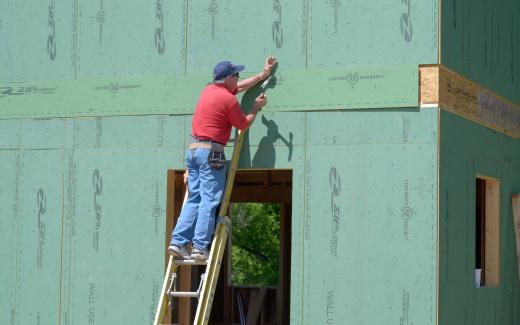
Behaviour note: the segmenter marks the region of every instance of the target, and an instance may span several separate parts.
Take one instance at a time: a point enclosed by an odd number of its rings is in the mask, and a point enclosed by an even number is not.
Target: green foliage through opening
[[[231,261],[231,284],[237,286],[278,286],[279,266],[280,236],[280,206],[276,204],[246,203],[234,204],[232,211],[232,238]]]

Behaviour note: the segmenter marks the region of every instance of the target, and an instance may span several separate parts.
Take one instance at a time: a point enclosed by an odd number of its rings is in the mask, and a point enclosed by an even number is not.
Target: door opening
[[[292,191],[292,170],[258,169],[237,170],[232,193],[229,214],[232,220],[232,230],[228,237],[228,245],[223,259],[209,323],[216,325],[245,323],[257,325],[280,324],[288,324],[290,315],[290,270]],[[185,190],[182,178],[183,170],[169,170],[168,175],[166,235],[165,246],[169,245],[171,232],[181,209]],[[196,308],[196,300],[180,299],[174,306],[174,318],[171,323],[191,324]],[[191,273],[181,266],[179,272],[179,290],[190,291],[198,287],[201,275],[204,271],[204,267],[192,267]]]

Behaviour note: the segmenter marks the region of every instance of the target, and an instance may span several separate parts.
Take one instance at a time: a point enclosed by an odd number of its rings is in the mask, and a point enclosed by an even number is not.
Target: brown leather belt
[[[198,149],[196,148],[212,149],[216,151],[222,151],[224,150],[224,146],[221,144],[213,142],[194,142],[189,145],[189,149]]]

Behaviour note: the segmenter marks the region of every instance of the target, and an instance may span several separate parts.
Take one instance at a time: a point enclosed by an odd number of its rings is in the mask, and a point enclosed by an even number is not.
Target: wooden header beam
[[[455,72],[441,65],[421,65],[419,68],[419,87],[420,91],[419,98],[419,104],[424,105],[433,104],[437,105],[441,108],[464,117],[468,119],[515,138],[520,138],[520,105],[515,104]]]

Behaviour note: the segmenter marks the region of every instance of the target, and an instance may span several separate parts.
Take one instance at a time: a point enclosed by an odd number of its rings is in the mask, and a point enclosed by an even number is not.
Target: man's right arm
[[[238,103],[232,107],[230,112],[229,119],[230,123],[235,127],[240,130],[244,130],[248,128],[253,122],[256,117],[256,115],[261,108],[267,104],[267,98],[263,92],[255,99],[255,103],[250,113],[244,116],[244,113],[242,112]]]
[[[267,98],[264,93],[262,93],[255,99],[255,103],[253,108],[250,114],[247,115],[246,118],[248,121],[248,127],[252,124],[257,114],[261,109],[267,102]]]

